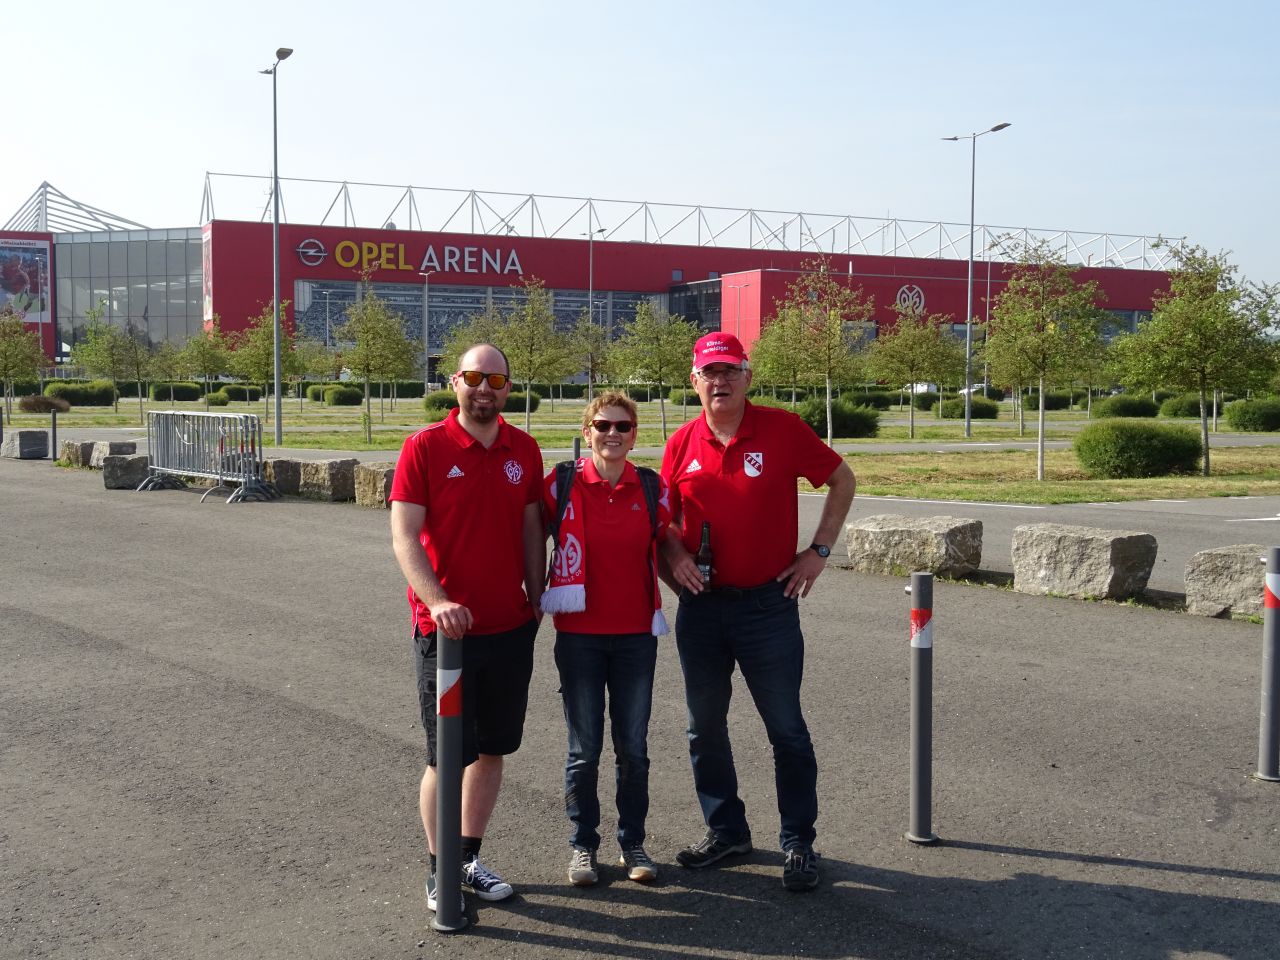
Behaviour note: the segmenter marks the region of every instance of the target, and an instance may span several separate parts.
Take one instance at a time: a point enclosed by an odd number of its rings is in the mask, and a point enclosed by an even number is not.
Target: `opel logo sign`
[[[896,297],[896,303],[898,307],[910,310],[915,313],[923,313],[925,305],[924,291],[917,285],[903,285],[898,291]]]
[[[314,267],[321,264],[328,254],[322,242],[317,239],[311,238],[303,240],[297,247],[295,251],[303,264],[310,267]]]

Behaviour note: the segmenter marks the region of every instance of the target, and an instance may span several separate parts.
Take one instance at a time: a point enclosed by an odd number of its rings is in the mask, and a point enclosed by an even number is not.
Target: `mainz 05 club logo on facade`
[[[336,244],[332,255],[337,266],[348,268],[418,272],[427,271],[472,274],[491,273],[521,275],[525,272],[515,249],[444,245],[438,249],[429,244],[419,262],[407,258],[405,244],[399,243],[343,240]],[[319,239],[309,238],[299,243],[295,250],[300,262],[309,267],[319,266],[330,254]]]
[[[925,306],[925,297],[922,288],[917,285],[904,285],[898,289],[896,297],[896,305],[904,309],[908,309],[915,313],[923,313]]]

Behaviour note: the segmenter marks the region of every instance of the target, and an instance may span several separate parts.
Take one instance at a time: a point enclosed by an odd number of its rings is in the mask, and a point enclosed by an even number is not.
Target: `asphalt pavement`
[[[541,631],[524,746],[510,761],[483,857],[518,887],[506,904],[467,903],[474,926],[452,937],[432,933],[422,891],[425,856],[415,804],[422,752],[402,581],[391,556],[386,512],[296,500],[231,506],[190,491],[104,491],[99,473],[0,459],[0,660],[0,823],[1,957],[309,958],[416,957],[839,958],[1274,958],[1280,941],[1280,785],[1256,782],[1260,627],[1147,608],[1020,595],[1001,588],[939,583],[935,600],[935,848],[908,845],[908,603],[901,580],[828,569],[801,608],[807,637],[805,701],[820,763],[822,887],[803,896],[780,887],[771,754],[746,690],[738,683],[730,725],[757,851],[715,870],[683,871],[672,856],[702,831],[688,771],[681,678],[670,638],[661,643],[650,743],[652,800],[647,844],[662,872],[652,887],[625,881],[606,841],[602,884],[586,891],[568,886],[562,769],[565,739],[547,623]],[[614,826],[604,787],[605,835]]]

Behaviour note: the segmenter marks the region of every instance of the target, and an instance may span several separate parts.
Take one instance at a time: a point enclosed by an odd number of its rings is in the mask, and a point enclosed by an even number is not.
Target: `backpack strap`
[[[571,489],[576,473],[576,462],[572,460],[557,462],[555,469],[557,498],[555,514],[550,518],[549,526],[554,549],[559,545],[559,530],[569,503]]]
[[[651,524],[651,539],[656,539],[659,525],[658,512],[658,506],[661,490],[661,482],[658,473],[651,468],[638,466],[637,471],[644,496],[649,512]]]

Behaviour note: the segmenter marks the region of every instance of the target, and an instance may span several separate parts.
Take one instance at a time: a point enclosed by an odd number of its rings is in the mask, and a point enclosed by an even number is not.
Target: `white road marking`
[[[1226,519],[1222,522],[1230,523],[1247,522],[1271,522],[1280,520],[1280,515],[1271,517],[1253,518]]]
[[[945,504],[968,505],[1015,509],[1043,510],[1046,506],[1040,505],[1030,505],[999,503],[976,501],[946,500],[918,499],[887,496],[857,495],[856,500],[879,500],[903,503]],[[798,496],[819,497],[825,497],[826,493],[799,493]]]

